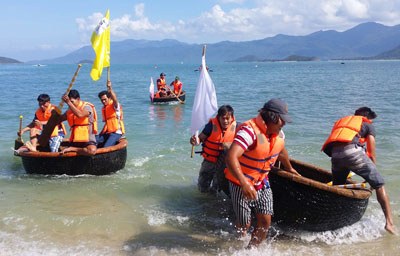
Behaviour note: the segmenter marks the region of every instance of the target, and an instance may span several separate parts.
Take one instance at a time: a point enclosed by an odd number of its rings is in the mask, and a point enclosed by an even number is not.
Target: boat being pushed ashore
[[[124,138],[119,140],[118,144],[110,147],[102,148],[98,148],[94,156],[87,156],[79,155],[75,152],[70,152],[63,154],[59,152],[40,152],[24,151],[14,154],[17,156],[21,157],[24,168],[28,174],[60,175],[64,174],[69,175],[80,175],[84,174],[95,175],[106,175],[117,171],[124,168],[127,157],[127,140]]]
[[[269,174],[268,178],[273,194],[273,204],[274,212],[273,221],[279,226],[284,226],[295,230],[320,231],[334,230],[346,226],[354,224],[361,219],[368,205],[368,200],[372,193],[369,189],[357,188],[345,188],[333,186],[328,184],[332,179],[332,172],[300,161],[291,159],[291,164],[302,176],[298,176],[278,168],[273,167]],[[355,180],[347,179],[347,185],[355,184]]]
[[[274,166],[269,173],[268,178],[269,184],[272,190],[274,215],[272,217],[272,221],[278,225],[292,230],[321,231],[335,230],[355,223],[361,219],[366,210],[371,191],[367,189],[347,188],[336,187],[328,184],[332,179],[332,172],[297,160],[291,159],[291,164],[301,176],[295,175],[282,169]],[[218,187],[229,197],[229,183],[222,170],[217,170]],[[351,179],[347,179],[348,188],[352,186],[356,182]]]

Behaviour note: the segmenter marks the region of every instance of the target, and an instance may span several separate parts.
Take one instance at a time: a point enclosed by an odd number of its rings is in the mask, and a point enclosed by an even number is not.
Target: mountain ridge
[[[314,32],[307,35],[297,36],[278,34],[274,36],[256,40],[239,42],[223,41],[207,45],[207,62],[219,63],[248,56],[255,56],[259,59],[283,59],[290,55],[305,56],[314,56],[321,60],[368,57],[379,55],[383,52],[391,50],[400,45],[400,25],[388,26],[373,22],[366,22],[342,32],[331,30]],[[133,39],[127,39],[122,41],[111,42],[111,62],[117,64],[139,64],[184,63],[198,63],[201,55],[203,44],[189,44],[173,39],[156,40]],[[71,64],[83,59],[94,59],[95,55],[93,49],[88,45],[61,57],[50,59],[29,61],[28,63],[59,64]]]

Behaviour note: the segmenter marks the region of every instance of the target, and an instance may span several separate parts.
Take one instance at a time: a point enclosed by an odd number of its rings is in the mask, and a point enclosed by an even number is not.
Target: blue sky
[[[170,38],[189,43],[212,43],[225,40],[236,41],[243,41],[260,39],[278,34],[297,35],[305,35],[316,31],[333,29],[341,32],[363,22],[373,21],[390,26],[400,24],[400,1],[396,0],[198,0],[194,1],[188,0],[117,0],[113,1],[95,0],[70,0],[66,1],[48,0],[1,0],[2,21],[0,27],[2,33],[0,43],[0,56],[14,58],[23,61],[50,58],[62,56],[89,44],[91,33],[108,8],[110,9],[111,41],[118,41],[129,39],[138,39],[159,40]]]

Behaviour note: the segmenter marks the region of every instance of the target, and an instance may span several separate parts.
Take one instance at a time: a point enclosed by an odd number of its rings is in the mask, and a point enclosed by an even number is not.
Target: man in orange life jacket
[[[180,82],[180,78],[177,76],[176,76],[174,81],[172,82],[171,83],[168,89],[169,90],[171,90],[171,86],[173,86],[173,88],[172,93],[176,95],[178,98],[182,92],[182,83]]]
[[[281,99],[272,99],[266,102],[257,117],[249,120],[240,125],[233,142],[227,154],[226,161],[227,168],[225,172],[226,177],[229,181],[230,191],[233,207],[236,217],[236,221],[235,225],[241,235],[245,235],[251,224],[251,215],[254,211],[256,218],[256,226],[252,233],[248,248],[257,247],[267,235],[273,213],[273,203],[272,192],[268,182],[268,173],[276,160],[280,160],[286,170],[295,174],[299,175],[295,169],[290,164],[287,151],[284,146],[284,139],[279,136],[281,129],[287,122],[291,122],[288,112],[287,106]]]
[[[115,145],[119,140],[125,131],[123,120],[123,115],[122,108],[119,103],[115,94],[111,87],[111,81],[107,81],[107,91],[101,91],[98,96],[103,105],[102,112],[103,121],[105,124],[100,134],[96,135],[97,147],[107,147]]]
[[[160,97],[164,97],[168,94],[167,91],[167,86],[165,80],[165,73],[161,73],[159,78],[157,80],[157,88],[158,92],[155,95],[155,97],[159,98]]]
[[[97,116],[96,111],[94,105],[88,102],[85,102],[80,99],[80,93],[76,90],[72,89],[68,95],[63,95],[62,100],[70,107],[61,117],[61,121],[67,120],[71,129],[71,134],[69,139],[70,143],[70,146],[62,151],[62,153],[72,152],[76,152],[81,155],[91,156],[95,155],[97,150],[96,141],[95,135],[97,134]]]
[[[237,126],[235,121],[233,108],[229,105],[223,105],[218,109],[218,113],[216,117],[211,119],[210,120],[198,137],[203,147],[201,153],[204,158],[199,174],[198,181],[198,188],[201,193],[209,192],[214,193],[219,189],[217,179],[217,169],[224,169],[224,165],[219,167],[217,163],[224,163],[224,161],[217,161],[220,155],[223,150],[229,147],[233,140]],[[190,138],[190,143],[193,145],[198,145],[195,135]]]
[[[31,151],[36,151],[37,142],[40,135],[44,126],[46,125],[48,121],[51,116],[51,111],[57,107],[50,103],[50,99],[49,95],[45,94],[40,94],[37,99],[38,100],[39,108],[36,110],[34,120],[27,126],[21,130],[21,137],[24,132],[30,130],[30,143],[28,140],[26,143],[26,147]],[[65,128],[63,123],[61,123],[55,127],[53,131],[49,140],[50,152],[58,152],[59,147],[66,133]],[[19,135],[19,132],[16,133]]]
[[[355,115],[345,117],[336,121],[332,129],[331,134],[324,144],[322,149],[327,155],[331,157],[333,180],[333,185],[345,184],[350,170],[364,178],[376,191],[377,199],[383,211],[386,220],[385,229],[392,234],[396,234],[391,211],[390,202],[384,186],[385,182],[383,178],[378,171],[376,167],[375,146],[375,137],[376,133],[371,121],[378,115],[367,107],[361,107],[355,111]],[[367,152],[371,156],[366,155],[362,142],[367,141]]]

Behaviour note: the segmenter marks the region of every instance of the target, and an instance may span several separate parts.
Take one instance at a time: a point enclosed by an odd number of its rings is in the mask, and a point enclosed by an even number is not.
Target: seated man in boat
[[[155,95],[156,98],[164,97],[168,95],[169,95],[170,92],[167,92],[167,86],[165,80],[165,76],[167,76],[163,73],[161,73],[159,78],[157,80],[157,90],[158,90],[156,94]]]
[[[107,91],[101,91],[98,96],[103,105],[102,112],[103,121],[105,124],[100,134],[96,135],[97,147],[107,147],[115,145],[119,140],[125,131],[123,120],[123,113],[122,108],[119,103],[115,94],[111,87],[111,81],[107,81]]]
[[[51,111],[57,107],[50,103],[50,99],[49,95],[45,94],[40,94],[37,99],[39,107],[36,111],[33,121],[27,126],[21,130],[21,134],[17,133],[17,134],[22,136],[23,133],[29,130],[30,132],[30,141],[26,141],[26,147],[31,151],[36,151],[37,144],[38,142],[38,138],[43,130],[43,126],[45,126],[51,116]],[[58,152],[61,143],[66,133],[65,127],[63,123],[61,123],[55,127],[53,131],[49,140],[50,152]]]
[[[350,171],[352,171],[365,179],[376,192],[377,199],[383,211],[386,220],[385,229],[392,234],[396,234],[391,211],[390,202],[384,186],[385,182],[383,178],[378,171],[376,167],[375,146],[375,137],[376,133],[371,121],[378,115],[368,107],[361,107],[355,111],[354,115],[345,117],[336,121],[332,129],[331,134],[324,144],[322,149],[327,155],[331,157],[333,181],[333,185],[338,185],[345,184]],[[364,150],[363,143],[367,141],[367,155]]]
[[[172,82],[171,83],[168,89],[168,91],[171,91],[173,95],[174,96],[179,97],[181,95],[182,91],[182,83],[180,82],[180,78],[177,76],[176,76],[174,81]],[[171,86],[173,86],[173,90],[171,90]]]
[[[199,142],[194,134],[190,139],[190,143],[194,146],[202,142],[202,150],[200,153],[204,158],[199,172],[198,183],[198,190],[203,193],[209,192],[214,193],[219,189],[217,172],[218,170],[222,172],[225,168],[225,162],[223,158],[219,160],[221,153],[229,147],[233,140],[237,126],[234,116],[234,109],[229,105],[223,105],[218,110],[216,117],[210,119],[198,137]]]
[[[286,103],[279,99],[272,99],[266,102],[256,118],[251,119],[241,124],[232,144],[226,156],[226,162],[227,168],[225,172],[226,177],[229,181],[230,192],[234,211],[236,216],[236,221],[235,225],[241,235],[245,235],[251,224],[252,212],[255,213],[256,225],[252,233],[248,248],[256,247],[263,241],[267,234],[271,223],[271,217],[273,214],[273,203],[272,192],[268,180],[268,173],[277,159],[282,163],[286,170],[295,174],[299,175],[295,169],[291,166],[287,152],[284,146],[284,139],[279,136],[280,131],[285,124],[291,122],[287,109]]]
[[[67,120],[71,129],[71,134],[69,139],[70,145],[61,152],[63,153],[72,152],[76,152],[81,155],[91,156],[95,155],[97,150],[96,141],[95,135],[97,134],[97,116],[96,111],[94,105],[88,102],[85,102],[80,99],[80,93],[76,90],[72,89],[68,94],[63,95],[62,100],[70,107],[61,117],[61,121]]]

